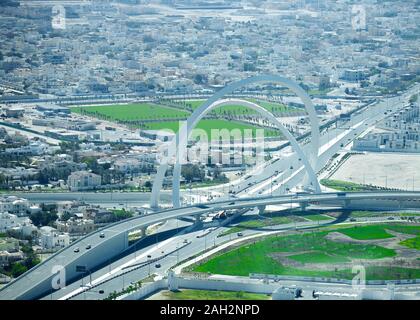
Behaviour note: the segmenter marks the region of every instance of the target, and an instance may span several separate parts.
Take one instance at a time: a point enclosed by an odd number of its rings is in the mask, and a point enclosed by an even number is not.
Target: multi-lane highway
[[[248,208],[263,208],[268,205],[277,205],[295,203],[307,205],[312,202],[319,203],[345,203],[363,200],[374,201],[380,201],[392,199],[397,202],[405,203],[405,207],[413,207],[420,206],[420,192],[383,192],[361,193],[331,193],[258,197],[248,198],[240,198],[233,200],[225,200],[199,205],[165,210],[155,214],[138,216],[106,227],[96,231],[74,242],[4,287],[0,292],[0,299],[30,299],[37,298],[51,291],[51,282],[54,277],[53,270],[62,265],[66,270],[66,278],[68,283],[77,278],[76,267],[81,265],[91,270],[102,264],[106,264],[109,260],[115,257],[128,248],[128,235],[130,231],[144,229],[148,226],[156,224],[160,222],[188,216],[195,216],[197,220],[202,215],[223,210],[234,210]]]
[[[229,246],[247,239],[285,232],[291,229],[304,229],[338,222],[345,224],[349,222],[341,222],[341,217],[339,220],[315,221],[300,222],[266,227],[262,230],[254,229],[245,230],[239,234],[233,233],[220,237],[220,233],[228,228],[221,226],[217,228],[213,227],[186,233],[179,234],[171,238],[146,247],[112,264],[112,268],[107,266],[77,281],[63,289],[46,296],[42,299],[77,299],[104,299],[112,292],[119,292],[131,284],[147,277],[151,274],[165,276],[168,270],[172,268],[181,261],[187,260],[188,264],[215,252],[223,250]],[[349,223],[383,223],[390,222],[387,217],[362,218],[364,220]],[[325,287],[325,283],[310,283],[317,291]],[[212,248],[203,255],[193,259],[201,251]],[[175,271],[187,264],[184,263],[175,268]],[[393,222],[398,221],[394,218]]]
[[[351,202],[364,201],[394,201],[408,207],[420,207],[420,192],[325,193],[321,194],[292,194],[282,195],[286,189],[290,189],[303,179],[305,172],[298,156],[291,153],[285,154],[283,150],[279,160],[272,162],[261,170],[259,174],[250,176],[236,184],[233,189],[236,194],[235,199],[225,199],[200,205],[164,210],[155,214],[143,215],[107,226],[80,239],[50,257],[0,290],[0,299],[27,299],[40,298],[51,292],[51,281],[54,276],[53,271],[58,265],[66,269],[66,279],[69,284],[77,278],[76,267],[83,266],[88,270],[95,270],[128,249],[129,245],[128,237],[129,231],[142,230],[151,225],[166,221],[188,216],[195,216],[197,223],[202,215],[223,210],[235,210],[247,208],[258,208],[262,210],[269,205],[299,204],[304,206],[311,203],[331,203],[347,205]],[[351,121],[344,127],[331,129],[321,137],[321,146],[319,155],[317,171],[322,168],[335,153],[385,117],[385,112],[390,110],[395,111],[403,107],[405,103],[413,93],[417,93],[419,86],[415,86],[401,97],[390,98],[386,101],[370,107],[364,111],[353,116]],[[131,204],[135,202],[141,203],[148,199],[148,194],[125,193],[55,194],[48,193],[35,195],[29,200],[47,201],[80,200],[92,203],[120,204],[126,202]],[[184,246],[194,248],[199,242],[192,241]],[[249,197],[254,194],[266,195],[273,194],[270,196]],[[305,144],[304,149],[309,152],[310,144]],[[25,198],[31,198],[30,194],[25,194]]]
[[[305,174],[303,166],[297,155],[293,152],[289,146],[277,153],[273,153],[274,159],[257,167],[252,171],[232,183],[211,187],[211,190],[204,188],[192,190],[191,195],[203,193],[207,195],[214,192],[217,196],[224,191],[231,190],[239,197],[246,196],[274,194],[284,194],[287,189],[291,189],[301,182]],[[405,107],[410,97],[420,91],[420,85],[416,85],[406,91],[403,95],[384,99],[376,104],[368,106],[358,113],[353,115],[350,121],[324,131],[320,138],[320,147],[317,172],[322,169],[332,156],[341,150],[359,136],[368,130],[391,113]],[[94,204],[109,206],[142,206],[149,202],[151,193],[129,192],[92,193],[64,192],[45,192],[43,193],[17,193],[18,196],[22,196],[34,202],[44,202],[49,203],[76,200]],[[170,200],[170,191],[162,190],[161,195],[161,201],[167,204]],[[302,147],[308,154],[310,146],[310,140]]]
[[[340,123],[337,127],[331,127],[322,133],[320,140],[320,148],[319,152],[318,165],[315,171],[321,170],[333,155],[341,150],[359,136],[385,118],[391,114],[405,107],[413,94],[417,94],[420,89],[420,85],[417,84],[409,89],[403,95],[383,99],[377,103],[369,106],[353,115],[349,121]],[[233,191],[239,196],[248,196],[260,194],[278,194],[285,193],[286,189],[291,189],[302,181],[305,171],[298,155],[291,152],[291,148],[287,147],[276,154],[274,152],[274,159],[266,164],[259,167],[255,174],[248,174],[237,181],[226,186],[215,186],[212,190],[220,190],[226,187]],[[310,140],[303,147],[304,151],[309,155],[310,147]],[[273,187],[270,185],[273,181]]]

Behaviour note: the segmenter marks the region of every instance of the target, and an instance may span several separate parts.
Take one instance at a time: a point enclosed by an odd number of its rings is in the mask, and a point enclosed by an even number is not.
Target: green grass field
[[[239,129],[242,137],[246,137],[245,133],[250,135],[249,131],[245,132],[245,130],[252,130],[252,135],[256,137],[256,128],[250,125],[249,125],[235,121],[231,121],[215,119],[202,119],[198,124],[195,129],[200,129],[205,131],[208,137],[212,137],[212,140],[217,140],[218,136],[217,130],[225,129],[229,130]],[[161,122],[148,122],[143,124],[142,129],[157,130],[164,130],[174,132],[178,132],[180,124],[180,122],[174,121],[163,121]],[[264,129],[264,136],[280,136],[281,133],[277,131]],[[195,134],[193,130],[192,138]],[[211,130],[215,130],[213,134]],[[198,136],[199,132],[196,131]]]
[[[341,191],[353,192],[366,191],[377,190],[378,188],[363,185],[351,182],[339,180],[325,179],[320,179],[320,184],[326,187]]]
[[[416,235],[416,237],[404,240],[405,241],[400,242],[400,245],[406,246],[406,247],[418,250],[420,250],[420,226],[402,225],[392,225],[387,228],[396,232],[404,233],[414,235]]]
[[[384,239],[391,238],[394,236],[390,234],[385,231],[386,226],[382,225],[367,225],[365,226],[356,226],[349,228],[344,229],[340,229],[339,232],[344,234],[354,239],[361,240],[365,240]]]
[[[184,289],[177,292],[166,291],[162,292],[162,296],[163,296],[168,300],[266,300],[270,299],[270,296],[263,294],[259,294],[243,292],[231,291],[224,291],[202,290]]]
[[[315,215],[307,215],[301,216],[304,218],[313,221],[321,221],[332,220],[333,218],[323,215],[317,214],[313,214]]]
[[[305,110],[299,108],[289,107],[279,103],[270,102],[261,100],[253,99],[244,99],[257,104],[274,114],[280,114],[286,112],[290,112],[303,111]],[[238,105],[226,105],[228,106],[219,107],[213,110],[212,113],[223,116],[234,115],[252,115],[257,114],[255,111],[249,108]],[[194,110],[201,106],[206,100],[191,100],[185,102],[185,106]]]
[[[183,118],[187,118],[189,116],[189,112],[152,104],[142,103],[137,104],[126,104],[120,105],[98,106],[76,107],[71,109],[72,112],[90,115],[96,117],[103,117],[111,121],[120,120],[120,121],[143,120]]]
[[[289,256],[290,259],[303,263],[338,263],[349,262],[350,260],[343,256],[331,255],[327,254],[323,252],[308,252],[310,253],[305,253]]]
[[[396,232],[409,234],[416,235],[420,235],[420,226],[416,225],[406,225],[392,224],[390,225],[384,225],[387,229],[392,230]]]
[[[371,244],[357,244],[337,242],[329,240],[324,237],[329,233],[324,231],[322,232],[306,233],[286,236],[271,236],[255,243],[244,245],[240,247],[218,255],[211,259],[199,265],[194,267],[193,271],[200,272],[208,272],[217,274],[236,275],[248,276],[251,273],[260,273],[286,275],[333,277],[351,278],[351,270],[339,270],[335,271],[319,270],[307,270],[289,267],[283,265],[273,257],[273,253],[280,252],[296,253],[294,259],[299,259],[301,262],[308,263],[316,261],[322,261],[325,263],[334,263],[348,259],[378,259],[396,256],[396,251]],[[309,250],[312,254],[307,254]]]
[[[400,245],[406,246],[406,247],[418,250],[420,250],[420,236],[417,236],[417,237],[409,239],[403,240],[405,241],[400,242]]]
[[[371,266],[366,268],[366,278],[369,280],[387,280],[410,279],[420,279],[420,269],[409,268],[399,267],[389,267],[375,266]]]
[[[386,215],[396,215],[391,212],[387,213],[387,212],[364,211],[352,211],[350,214],[350,216],[355,218],[372,217]]]
[[[415,235],[420,235],[420,226],[407,225],[395,224],[381,224],[379,225],[371,225],[359,226],[357,225],[350,228],[340,229],[338,231],[349,236],[354,239],[361,240],[366,240],[385,239],[395,237],[387,232],[387,230],[395,231],[395,232],[408,234]],[[408,245],[416,246],[416,238],[401,242],[404,245]]]
[[[190,112],[173,108],[152,104],[142,103],[144,104],[130,104],[106,106],[97,106],[77,107],[71,108],[72,112],[90,116],[110,121],[138,121],[142,122],[132,124],[142,129],[159,130],[164,130],[174,132],[178,132],[181,121],[185,121],[190,114]],[[230,131],[238,128],[243,137],[246,129],[251,130],[254,137],[256,134],[256,126],[245,124],[238,121],[230,121],[223,119],[202,119],[195,128],[204,130],[210,138],[212,135],[212,129],[226,129]],[[269,137],[275,137],[282,136],[280,132],[276,130],[264,129],[264,136]],[[218,113],[221,117],[229,115],[225,111],[236,106],[226,106]],[[150,122],[150,120],[166,120],[162,121]],[[171,119],[181,119],[177,121],[171,121]],[[215,131],[214,135],[218,134]],[[213,140],[218,138],[216,136]]]

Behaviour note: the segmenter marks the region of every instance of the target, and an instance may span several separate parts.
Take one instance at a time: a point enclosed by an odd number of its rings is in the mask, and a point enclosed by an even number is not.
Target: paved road
[[[286,188],[291,189],[301,182],[305,174],[301,162],[296,154],[292,152],[291,148],[287,147],[278,154],[278,160],[274,159],[269,163],[263,165],[255,172],[251,172],[232,183],[212,187],[213,191],[219,191],[234,190],[237,196],[250,196],[260,194],[280,194],[285,193]],[[317,171],[323,168],[330,158],[368,129],[387,116],[383,114],[390,109],[394,111],[404,108],[409,98],[420,90],[420,85],[416,85],[400,96],[385,99],[377,104],[369,106],[358,114],[353,115],[351,121],[336,128],[330,128],[321,135],[320,142],[321,150]],[[150,193],[129,192],[97,193],[88,192],[84,193],[71,192],[65,193],[52,193],[20,193],[16,194],[35,202],[49,202],[78,200],[94,204],[104,204],[108,206],[142,206],[148,203],[150,199]],[[170,191],[163,190],[161,194],[161,200],[165,203],[171,202]],[[192,190],[195,193],[208,193],[208,188]],[[306,143],[303,147],[305,152],[309,152],[310,143]],[[274,187],[270,187],[272,180]]]
[[[386,117],[390,114],[389,110],[396,111],[405,107],[411,95],[418,93],[420,89],[420,85],[415,85],[402,95],[395,97],[387,98],[374,105],[369,106],[357,114],[354,114],[348,123],[342,123],[336,128],[330,128],[321,135],[320,142],[320,152],[316,171],[322,169],[332,156],[378,122]],[[289,147],[279,153],[279,160],[274,162],[275,159],[262,167],[258,174],[248,174],[239,180],[232,184],[232,190],[239,196],[249,196],[259,194],[267,194],[271,193],[276,194],[284,193],[287,188],[291,189],[301,182],[306,173],[299,158],[296,153],[291,153],[291,148]],[[303,148],[308,155],[310,151],[310,143],[306,143]],[[213,190],[221,190],[227,186],[215,186]],[[271,187],[271,181],[277,186]]]
[[[414,198],[419,198],[420,193],[375,193],[364,194],[356,193],[343,196],[336,194],[329,194],[311,195],[298,197],[292,195],[284,196],[253,198],[246,198],[217,202],[210,203],[205,206],[193,206],[163,211],[158,214],[138,217],[110,226],[103,230],[105,238],[99,238],[99,230],[73,243],[67,248],[54,255],[13,282],[3,288],[0,292],[0,299],[16,299],[23,293],[49,278],[51,273],[51,266],[59,264],[65,266],[78,260],[82,256],[94,251],[96,245],[101,245],[120,234],[136,228],[141,228],[158,222],[190,215],[200,215],[224,209],[236,209],[277,204],[302,203],[313,201],[327,201],[351,199],[376,199],[397,198],[401,199]],[[382,117],[383,111],[389,108],[397,108],[401,98],[396,97],[394,106],[392,101],[386,104],[379,104],[368,121],[365,113],[360,121],[355,117],[352,126],[344,132],[344,136],[337,140],[333,147],[340,149],[343,139],[347,138],[350,143],[359,133],[351,131],[357,129],[361,130],[359,134],[364,131],[365,127],[372,125]],[[289,185],[296,183],[302,179],[304,173],[301,168],[292,173],[299,165],[299,161],[295,155],[291,155],[285,166],[285,161],[278,161],[264,170],[268,177],[262,177],[261,181],[266,180],[272,176],[276,170],[280,173],[285,171],[290,162],[297,165],[290,168],[290,175],[287,180]],[[331,148],[327,148],[327,152],[321,154],[322,161],[327,161],[335,151]],[[110,195],[100,193],[88,196],[96,197],[106,197]],[[91,250],[83,250],[87,244],[93,245]],[[74,249],[81,246],[80,252],[76,253]],[[107,199],[112,203],[115,199]],[[410,93],[405,94],[408,98]],[[82,194],[83,199],[87,199]]]
[[[112,292],[119,292],[129,285],[147,277],[151,274],[158,274],[162,276],[166,275],[167,271],[182,260],[188,259],[207,249],[219,247],[225,242],[229,243],[233,240],[240,240],[244,237],[258,234],[260,236],[274,231],[277,233],[285,232],[291,229],[300,229],[324,225],[332,223],[331,221],[307,221],[309,222],[287,224],[265,227],[264,230],[250,229],[242,231],[243,236],[238,236],[235,232],[221,237],[217,237],[219,233],[230,228],[221,227],[211,231],[212,228],[193,232],[180,236],[173,237],[170,241],[164,241],[160,243],[138,251],[136,257],[134,254],[130,256],[132,264],[136,263],[143,262],[147,262],[147,254],[151,254],[153,258],[158,257],[163,257],[158,261],[145,265],[141,268],[122,275],[119,271],[119,276],[109,281],[100,281],[104,274],[109,274],[109,270],[106,268],[100,273],[92,275],[94,287],[91,289],[86,285],[90,280],[89,276],[83,279],[78,281],[69,287],[71,295],[68,290],[64,291],[59,291],[50,296],[47,296],[43,299],[72,299],[76,300],[95,299],[104,299]],[[298,281],[298,284],[311,290],[323,290],[334,287],[339,289],[344,285],[331,285],[323,283],[306,283]],[[386,218],[377,218],[363,219],[363,223],[389,222]],[[296,281],[282,281],[282,285],[292,284]],[[120,265],[124,262],[127,266],[127,261],[117,261],[114,265]],[[166,257],[166,253],[182,248]],[[227,276],[213,276],[210,278],[216,278],[220,277],[231,278]],[[205,237],[198,238],[196,236],[206,234]],[[187,245],[182,245],[185,240],[189,241]],[[156,268],[156,263],[160,264],[161,268]],[[113,271],[118,269],[118,267],[114,267]],[[85,287],[81,287],[84,283]]]
[[[139,205],[143,205],[149,202],[150,198],[150,192],[71,192],[19,192],[12,195],[14,195],[22,197],[36,203],[53,203],[65,201],[82,201],[87,203],[114,206],[128,205],[132,206]],[[163,201],[164,200],[170,201],[170,191],[161,191]]]
[[[415,199],[420,201],[420,192],[373,192],[369,193],[331,193],[300,195],[274,196],[235,199],[235,201],[225,200],[201,205],[164,210],[156,214],[142,215],[113,224],[79,239],[41,263],[11,283],[0,290],[0,299],[17,299],[24,293],[33,289],[38,292],[37,288],[51,281],[53,268],[58,265],[67,266],[74,265],[83,260],[88,269],[93,269],[98,265],[109,260],[114,252],[104,250],[117,243],[126,249],[128,232],[146,227],[163,221],[190,216],[199,216],[213,212],[249,208],[270,205],[278,205],[291,203],[332,202],[349,200],[400,199]],[[97,250],[101,250],[101,257],[96,257]],[[87,244],[92,247],[87,249]]]

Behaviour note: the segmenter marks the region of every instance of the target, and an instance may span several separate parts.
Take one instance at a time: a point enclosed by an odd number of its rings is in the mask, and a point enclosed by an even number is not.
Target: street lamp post
[[[150,277],[151,268],[150,265],[151,265],[150,260],[150,256],[147,257],[148,265],[148,276]]]
[[[270,179],[270,194],[272,197],[272,190],[273,182],[272,184],[273,176],[271,176]]]
[[[179,262],[179,241],[177,244],[177,265]]]
[[[207,247],[207,235],[204,236],[205,244],[205,251]]]

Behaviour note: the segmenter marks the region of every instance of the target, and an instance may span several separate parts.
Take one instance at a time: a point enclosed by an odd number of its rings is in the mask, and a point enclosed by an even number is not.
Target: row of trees
[[[40,259],[39,258],[35,253],[32,248],[32,243],[30,240],[29,243],[22,245],[21,248],[22,251],[25,255],[25,259],[22,261],[12,263],[1,270],[2,273],[6,274],[15,278],[19,276],[36,265],[40,263]]]

